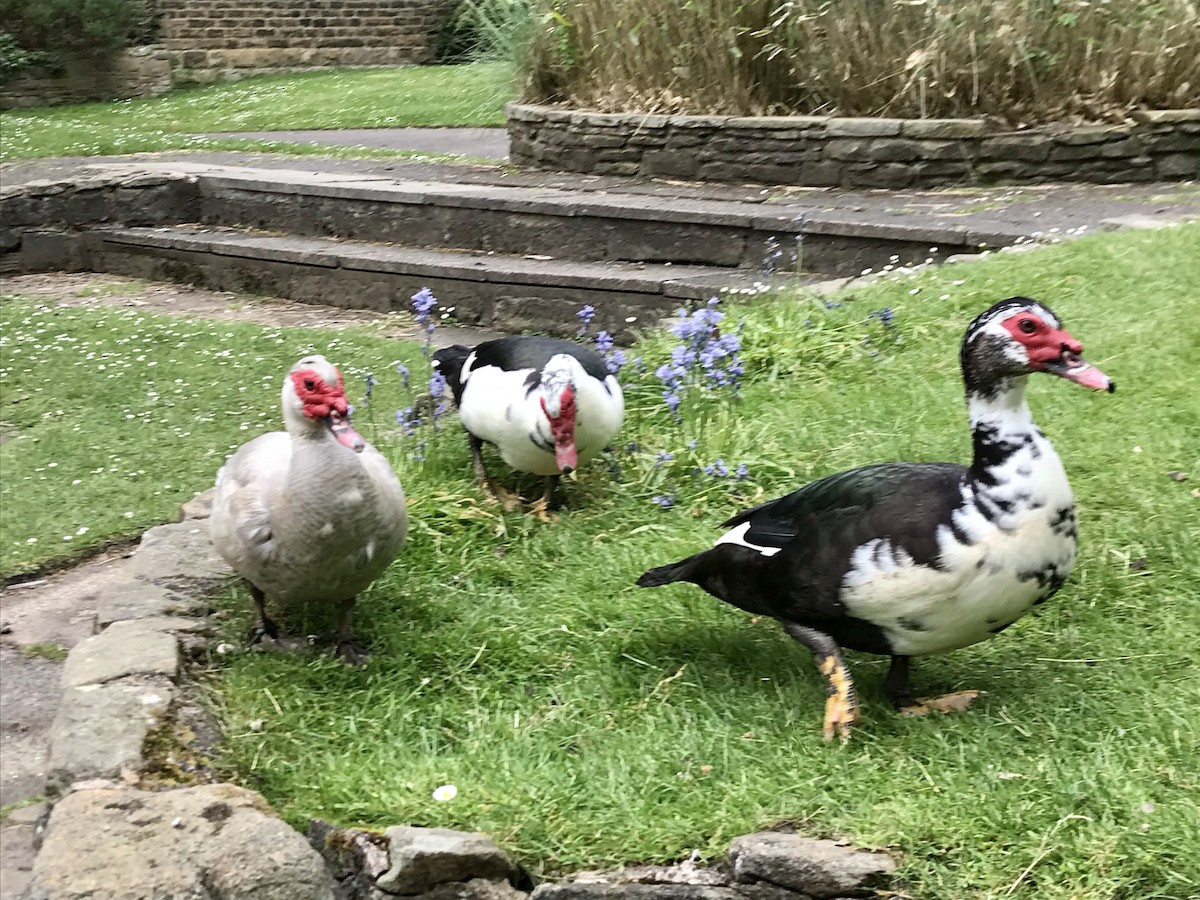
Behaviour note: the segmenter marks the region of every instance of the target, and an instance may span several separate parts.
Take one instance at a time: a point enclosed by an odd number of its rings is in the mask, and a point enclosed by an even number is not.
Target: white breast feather
[[[941,568],[918,565],[900,548],[883,538],[871,540],[856,549],[843,583],[842,598],[851,614],[882,627],[896,652],[905,656],[941,653],[988,639],[998,627],[1017,621],[1034,603],[1043,589],[1036,579],[1019,580],[1016,573],[1036,571],[1053,564],[1064,579],[1075,563],[1075,538],[1055,532],[1051,524],[1061,509],[1074,506],[1063,466],[1048,441],[1039,436],[1032,444],[1013,454],[998,471],[998,485],[976,492],[964,490],[963,504],[952,514],[958,529],[970,539],[968,544],[959,543],[949,526],[940,525],[937,536]],[[993,522],[984,516],[982,505],[998,511],[997,500],[1012,505]]]

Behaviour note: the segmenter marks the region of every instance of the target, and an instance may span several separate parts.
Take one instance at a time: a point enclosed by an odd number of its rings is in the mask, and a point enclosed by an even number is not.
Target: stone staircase
[[[405,309],[413,292],[428,286],[461,323],[506,331],[574,332],[580,307],[595,306],[598,324],[619,337],[726,290],[752,296],[771,282],[764,272],[785,273],[792,285],[960,253],[1013,242],[1017,234],[978,234],[959,224],[902,222],[883,224],[794,205],[608,190],[398,179],[386,175],[170,162],[111,167],[106,177],[68,186],[25,185],[5,195],[4,249],[18,253],[18,270],[84,269],[354,308]]]

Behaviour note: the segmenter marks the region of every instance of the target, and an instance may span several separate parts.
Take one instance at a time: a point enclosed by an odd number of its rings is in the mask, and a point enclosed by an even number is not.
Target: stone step
[[[209,225],[260,228],[306,236],[328,236],[417,247],[491,252],[516,255],[544,254],[587,261],[667,262],[761,270],[776,247],[780,251],[770,264],[776,270],[790,270],[798,259],[802,270],[845,277],[892,262],[905,265],[1012,243],[1020,234],[984,232],[946,216],[909,216],[897,222],[869,221],[849,210],[831,210],[780,203],[686,197],[650,193],[408,180],[376,175],[170,162],[139,164],[139,170],[178,173],[195,176],[199,187],[198,222]]]
[[[347,308],[408,311],[410,296],[427,286],[460,323],[511,332],[530,330],[569,335],[578,329],[577,312],[586,304],[596,308],[596,327],[605,328],[621,339],[672,314],[679,308],[731,291],[741,298],[771,289],[758,273],[729,267],[642,263],[583,261],[492,253],[433,250],[335,239],[261,233],[243,230],[178,226],[163,228],[97,228],[84,233],[82,247],[84,268],[146,279],[179,281],[213,289],[263,294]],[[27,253],[38,254],[37,240],[60,241],[58,234],[27,234]],[[786,276],[788,285],[817,284],[817,277]]]

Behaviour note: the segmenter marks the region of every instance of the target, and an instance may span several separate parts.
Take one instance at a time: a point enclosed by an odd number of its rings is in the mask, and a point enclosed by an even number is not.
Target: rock
[[[47,767],[47,789],[53,794],[78,779],[119,777],[123,770],[138,771],[144,764],[142,749],[146,736],[167,712],[176,692],[166,678],[148,678],[136,683],[127,682],[66,688],[62,696],[58,711],[50,728]]]
[[[392,826],[386,831],[390,869],[376,881],[377,887],[389,893],[407,895],[423,893],[436,885],[446,882],[459,882],[477,878],[504,880],[513,872],[512,863],[487,835],[436,828],[425,828],[406,826]]]
[[[764,881],[819,898],[841,897],[865,892],[882,885],[895,867],[894,861],[885,854],[844,847],[830,840],[818,840],[795,834],[772,832],[760,832],[735,838],[731,843],[729,851],[735,879],[739,882],[755,882]]]
[[[175,681],[179,672],[180,658],[177,638],[170,633],[145,627],[142,619],[115,623],[104,631],[77,644],[68,654],[62,676],[62,686],[69,688],[92,684],[102,684],[131,676],[159,676]]]
[[[80,790],[66,796],[53,809],[39,856],[35,861],[27,900],[144,900],[149,897],[184,900],[334,900],[333,885],[319,855],[295,831],[271,814],[261,795],[232,785],[211,785],[157,793],[126,789]]]
[[[722,886],[679,883],[627,883],[600,881],[572,881],[553,884],[542,884],[535,889],[529,900],[808,900],[809,895],[797,893],[775,885],[762,883]]]
[[[174,590],[189,597],[200,597],[219,589],[233,576],[232,570],[217,553],[211,542],[206,522],[189,520],[178,524],[157,526],[146,531],[129,565],[129,574],[140,580]]]
[[[505,880],[498,881],[476,878],[463,882],[449,882],[436,885],[428,891],[422,894],[420,900],[527,900],[529,895],[515,888]],[[387,897],[388,895],[380,893],[378,897]]]
[[[192,602],[178,594],[158,585],[130,578],[121,580],[105,586],[98,593],[95,602],[97,611],[96,620],[97,626],[102,629],[117,621],[181,612],[185,612],[192,606]]]
[[[389,869],[386,837],[382,835],[358,829],[339,829],[323,820],[312,819],[306,833],[310,846],[322,856],[336,883],[336,893],[340,900],[379,900],[388,896],[375,888],[375,881]]]
[[[206,491],[199,493],[181,506],[181,516],[183,520],[208,519],[211,515],[216,490],[215,486]]]

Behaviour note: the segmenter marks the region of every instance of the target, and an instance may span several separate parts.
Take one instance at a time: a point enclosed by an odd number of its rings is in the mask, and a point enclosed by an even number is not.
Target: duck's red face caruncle
[[[578,467],[578,454],[575,442],[575,427],[576,411],[575,392],[573,386],[568,383],[558,394],[556,398],[552,396],[548,404],[546,396],[541,399],[541,406],[549,422],[551,434],[554,444],[556,465],[563,474],[569,474]]]
[[[1111,392],[1115,390],[1115,383],[1101,371],[1085,361],[1082,356],[1082,344],[1068,332],[1052,325],[1033,311],[1024,310],[1000,322],[1013,338],[1025,351],[1030,369],[1056,375],[1067,379],[1089,388]]]
[[[326,425],[340,443],[357,452],[361,452],[367,443],[352,426],[349,417],[349,406],[345,396],[341,374],[335,369],[337,384],[330,384],[314,369],[303,368],[290,372],[289,377],[296,395],[301,402],[305,416]]]

